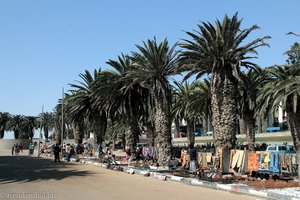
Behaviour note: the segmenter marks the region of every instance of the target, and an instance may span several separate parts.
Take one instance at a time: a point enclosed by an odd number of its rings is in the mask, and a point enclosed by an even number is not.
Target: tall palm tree
[[[215,144],[218,147],[222,146],[223,154],[223,171],[229,172],[229,149],[235,144],[237,128],[237,104],[236,100],[237,92],[237,78],[240,74],[241,67],[251,68],[255,70],[259,68],[256,64],[248,61],[251,57],[247,54],[252,53],[257,54],[256,50],[258,47],[268,45],[263,41],[271,37],[268,36],[256,39],[248,43],[244,41],[252,31],[258,29],[256,25],[244,30],[241,29],[241,21],[236,13],[231,19],[226,14],[222,22],[216,19],[215,26],[209,22],[198,25],[199,30],[194,32],[186,32],[193,40],[186,40],[180,45],[184,50],[181,54],[179,61],[179,66],[184,66],[183,69],[189,71],[186,78],[196,74],[196,78],[200,78],[205,74],[211,74],[211,95],[212,121]]]
[[[295,82],[296,78],[300,76],[300,72],[299,67],[291,66],[293,67],[281,66],[275,66],[267,69],[266,71],[270,77],[264,81],[264,87],[260,90],[260,94],[258,97],[259,102],[261,102],[259,112],[267,112],[276,110],[280,107],[287,112],[287,120],[288,124],[294,144],[297,150],[297,156],[300,156],[300,107],[299,82]],[[298,175],[300,178],[300,173]]]
[[[78,84],[70,84],[71,88],[72,86],[71,94],[68,101],[68,115],[74,124],[75,126],[75,140],[77,144],[82,143],[83,134],[84,130],[84,121],[87,120],[91,125],[92,130],[95,134],[94,141],[94,145],[101,144],[103,140],[103,137],[105,133],[107,124],[107,118],[105,110],[102,106],[97,107],[93,106],[94,104],[95,87],[96,81],[100,75],[101,69],[94,71],[92,75],[87,69],[84,74],[80,74],[81,81],[78,81]]]
[[[8,123],[8,129],[14,132],[14,135],[15,139],[19,139],[19,137],[22,133],[22,131],[24,120],[24,116],[22,115],[12,115]]]
[[[26,133],[26,138],[28,138],[32,140],[34,135],[34,129],[37,128],[38,124],[37,121],[37,117],[31,116],[25,116],[24,118],[24,122],[23,127],[25,135]]]
[[[11,115],[7,112],[0,112],[0,139],[4,138],[5,129],[6,131],[7,129],[8,123],[10,119]]]
[[[261,73],[253,70],[249,70],[248,72],[240,77],[238,92],[238,108],[241,119],[239,119],[243,121],[244,129],[244,134],[246,134],[246,138],[249,148],[249,150],[254,151],[255,143],[255,121],[256,103],[257,95],[259,87],[260,86],[262,82],[262,78]]]
[[[48,112],[44,112],[39,114],[39,121],[40,125],[43,130],[45,138],[45,141],[48,141],[49,135],[49,131],[51,131],[53,129],[54,125],[54,117],[53,113]]]
[[[145,112],[144,106],[147,102],[147,98],[149,93],[148,90],[137,83],[131,85],[132,80],[125,78],[127,72],[132,70],[132,63],[128,56],[122,55],[116,60],[109,60],[107,63],[115,70],[108,70],[102,72],[102,77],[98,79],[101,86],[98,87],[98,91],[99,95],[97,95],[105,104],[108,112],[111,119],[118,118],[127,128],[125,135],[126,141],[126,146],[130,149],[131,153],[131,158],[134,159],[136,158],[136,144],[139,139],[140,131],[139,124],[141,119]],[[96,100],[96,102],[102,102]]]
[[[140,52],[133,52],[131,58],[134,66],[133,70],[129,71],[127,77],[133,82],[128,86],[131,86],[136,83],[140,83],[149,89],[153,107],[155,114],[154,124],[158,137],[158,164],[164,166],[168,166],[171,158],[171,115],[170,111],[171,105],[171,87],[169,83],[169,78],[176,73],[175,64],[177,60],[177,56],[174,50],[175,50],[176,45],[170,48],[167,39],[160,43],[157,43],[156,39],[152,40],[148,40],[147,42],[143,42],[143,46],[136,45],[139,51]]]

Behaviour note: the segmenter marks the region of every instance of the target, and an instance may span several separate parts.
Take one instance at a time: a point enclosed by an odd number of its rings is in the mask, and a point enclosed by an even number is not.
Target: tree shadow
[[[48,180],[61,180],[70,177],[81,177],[90,175],[94,174],[89,171],[83,170],[78,170],[70,167],[76,164],[62,162],[56,163],[52,160],[48,159],[44,159],[32,157],[20,156],[0,156],[0,185],[3,184],[18,182],[24,183],[28,182]]]

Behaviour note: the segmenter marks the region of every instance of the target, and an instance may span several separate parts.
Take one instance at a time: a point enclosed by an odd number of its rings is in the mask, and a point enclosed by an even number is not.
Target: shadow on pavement
[[[27,182],[49,180],[51,179],[56,180],[61,180],[65,178],[72,177],[80,177],[94,174],[89,171],[77,170],[70,166],[75,164],[62,162],[56,163],[52,160],[33,157],[19,156],[0,156],[0,184],[6,184],[16,182]]]

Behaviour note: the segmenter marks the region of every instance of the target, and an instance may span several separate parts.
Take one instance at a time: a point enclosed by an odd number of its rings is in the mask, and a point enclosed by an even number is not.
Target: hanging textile
[[[258,158],[258,154],[254,152],[249,152],[248,155],[248,172],[257,171],[258,171],[258,165],[259,167],[258,160],[259,162]]]
[[[212,161],[212,154],[213,153],[210,152],[206,153],[206,161],[207,163],[211,163]]]
[[[238,151],[236,151],[232,159],[231,168],[235,168],[238,162],[239,158],[240,155]]]
[[[238,159],[237,166],[238,168],[242,167],[242,163],[244,158],[244,152],[245,151],[241,150],[236,151],[239,153],[239,158]]]

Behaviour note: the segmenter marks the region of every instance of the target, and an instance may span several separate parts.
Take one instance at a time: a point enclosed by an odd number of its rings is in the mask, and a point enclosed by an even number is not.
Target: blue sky
[[[186,1],[157,0],[147,1],[135,0],[103,1],[99,0],[95,1],[89,0],[85,1],[69,0],[60,1],[56,0],[0,0],[0,68],[1,72],[0,85],[0,112],[8,112],[12,114],[39,115],[44,104],[44,111],[52,111],[61,95],[62,86],[68,89],[68,84],[80,79],[78,75],[86,69],[91,70],[100,67],[104,69],[108,68],[105,62],[109,59],[114,59],[121,53],[129,53],[136,50],[135,45],[155,36],[160,41],[167,37],[172,45],[181,39],[189,39],[183,31],[192,31],[200,21],[208,21],[212,22],[216,19],[222,19],[225,14],[231,16],[238,11],[239,17],[243,19],[242,28],[247,28],[255,24],[259,25],[261,29],[254,32],[249,39],[269,35],[273,38],[267,41],[271,48],[264,47],[259,49],[259,58],[254,61],[262,67],[284,63],[286,58],[283,54],[295,41],[299,41],[298,37],[284,35],[290,31],[300,33],[300,0],[294,0],[281,1],[267,0],[261,1],[257,0],[247,1],[236,0]]]

